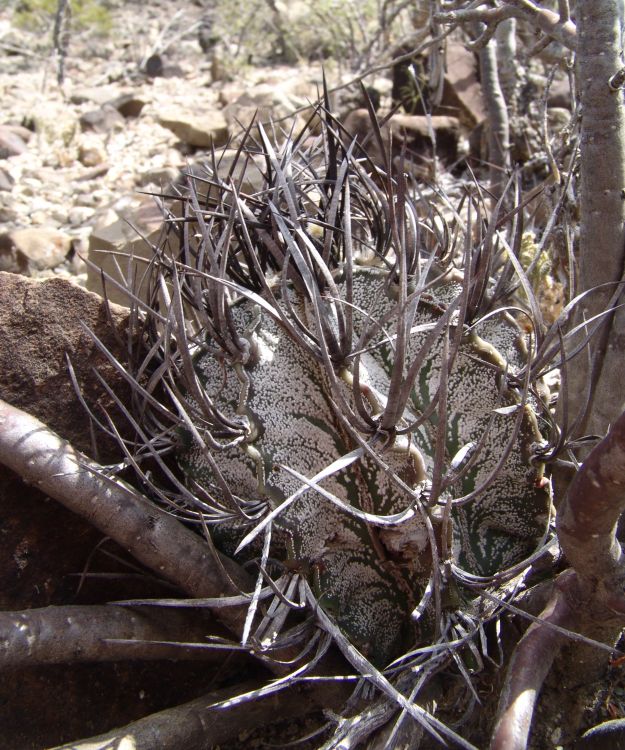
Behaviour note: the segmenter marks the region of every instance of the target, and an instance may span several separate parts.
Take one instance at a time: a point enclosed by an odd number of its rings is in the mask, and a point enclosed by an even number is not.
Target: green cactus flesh
[[[377,664],[384,664],[427,635],[431,625],[428,612],[416,622],[410,617],[429,580],[433,563],[431,541],[460,567],[474,575],[489,576],[526,558],[535,548],[547,527],[550,503],[542,478],[542,468],[529,460],[533,444],[541,440],[534,410],[507,381],[524,361],[522,334],[513,319],[503,314],[463,333],[447,375],[447,402],[442,476],[461,471],[458,480],[448,482],[434,507],[427,501],[426,480],[432,480],[439,415],[437,408],[410,433],[378,441],[362,436],[370,451],[324,479],[319,485],[349,506],[384,517],[415,505],[414,517],[391,526],[364,522],[309,487],[273,521],[271,556],[296,567],[307,578],[320,603],[354,645]],[[231,306],[232,319],[240,335],[248,338],[256,355],[245,365],[233,363],[225,353],[216,355],[213,341],[195,355],[195,368],[203,389],[225,416],[246,425],[247,439],[213,451],[213,457],[234,496],[257,502],[266,514],[303,487],[288,468],[310,479],[358,445],[342,414],[322,359],[256,303],[243,295]],[[393,339],[397,307],[385,270],[362,266],[353,270],[353,350],[366,341],[357,365],[353,357],[336,368],[344,403],[354,404],[354,390],[357,386],[373,420],[386,403],[395,360]],[[397,428],[413,423],[435,398],[439,387],[445,336],[427,337],[461,287],[448,281],[428,289],[420,298],[406,349],[404,377],[415,357],[423,357]],[[220,502],[225,503],[203,448],[187,434],[181,442],[177,458],[186,475]],[[212,526],[216,543],[231,554],[254,523],[234,516]],[[289,306],[277,300],[288,320],[296,315],[314,331],[310,306],[291,288]],[[496,467],[513,436],[509,454],[486,488],[451,511],[451,528],[441,521],[447,504],[480,488]],[[456,334],[453,313],[443,328],[450,341]],[[210,424],[197,420],[198,432],[211,431]],[[467,457],[452,467],[452,460],[464,451]],[[329,302],[327,312],[331,325],[334,307]],[[336,284],[342,296],[345,285]]]

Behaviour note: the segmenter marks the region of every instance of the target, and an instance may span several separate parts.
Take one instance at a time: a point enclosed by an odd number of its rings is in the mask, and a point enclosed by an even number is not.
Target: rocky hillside
[[[84,262],[94,228],[106,228],[120,218],[134,217],[143,192],[158,192],[171,183],[190,160],[200,160],[212,145],[220,147],[241,130],[239,123],[249,121],[253,115],[281,117],[316,98],[321,76],[320,66],[258,67],[240,65],[235,80],[220,69],[220,49],[205,53],[198,42],[202,7],[187,2],[172,16],[171,3],[162,0],[148,3],[109,2],[111,28],[100,34],[97,27],[72,30],[62,84],[57,83],[58,61],[53,52],[51,27],[37,30],[17,26],[15,4],[0,8],[0,94],[3,104],[0,126],[0,269],[35,276],[51,274],[76,277],[81,284],[86,282]]]

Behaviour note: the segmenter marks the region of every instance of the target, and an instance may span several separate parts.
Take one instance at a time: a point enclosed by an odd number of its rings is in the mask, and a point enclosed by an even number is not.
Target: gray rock
[[[2,125],[0,128],[0,159],[5,159],[25,152],[27,148],[27,145],[22,138],[9,127]]]
[[[78,159],[80,163],[87,167],[95,167],[105,163],[107,156],[106,150],[100,136],[93,133],[82,134],[78,147]]]
[[[117,128],[123,129],[125,121],[123,116],[113,106],[103,105],[101,108],[84,113],[79,120],[82,132],[93,131],[100,133],[107,133]]]
[[[144,67],[144,71],[148,77],[153,78],[160,77],[169,78],[180,77],[184,75],[184,71],[179,65],[168,63],[162,54],[155,54],[147,59]]]
[[[152,244],[159,244],[163,230],[163,215],[149,196],[145,196],[137,207],[125,216],[110,210],[100,217],[90,237],[89,244],[87,279],[87,288],[99,294],[104,295],[101,270],[112,279],[105,282],[106,296],[115,303],[128,306],[130,302],[128,295],[114,283],[116,282],[124,287],[132,284],[131,280],[136,277],[135,293],[142,299],[147,298],[147,289],[140,281],[146,265],[145,260],[153,256]]]
[[[14,224],[17,220],[19,215],[17,211],[12,206],[8,205],[0,205],[0,224]]]
[[[418,155],[420,159],[432,155],[430,128],[434,131],[437,147],[437,156],[452,161],[456,158],[460,133],[460,122],[456,117],[409,115],[396,114],[390,117],[381,128],[384,155],[380,149],[380,145],[373,136],[371,118],[367,109],[355,109],[342,122],[348,136],[347,143],[355,139],[362,149],[359,155],[366,155],[376,166],[384,167],[386,155],[392,145],[392,157],[398,157],[405,143],[409,157],[411,152]]]
[[[165,66],[162,56],[158,54],[153,54],[146,60],[144,68],[146,75],[153,78],[162,76]]]
[[[55,229],[41,227],[18,229],[0,235],[0,270],[18,274],[31,275],[35,272],[53,268],[61,264],[65,259],[71,248],[71,238],[63,233]]]
[[[33,131],[28,128],[21,125],[15,124],[6,124],[2,127],[4,127],[8,130],[21,138],[24,142],[24,143],[28,144],[31,139],[33,135]]]
[[[184,111],[165,112],[158,115],[158,123],[170,130],[184,143],[192,147],[203,148],[218,147],[224,144],[227,140],[229,132],[227,123],[221,111],[209,110],[204,112]]]
[[[15,180],[7,170],[1,167],[0,168],[0,191],[9,192],[11,191],[15,183]]]
[[[483,121],[486,116],[486,112],[484,100],[478,73],[475,55],[460,42],[450,41],[447,48],[447,54],[445,84],[441,109],[451,115],[458,117],[465,126],[471,128]]]
[[[140,187],[144,187],[147,185],[156,185],[164,187],[175,181],[178,175],[178,171],[174,167],[165,166],[147,170],[136,177],[136,184]]]
[[[125,93],[107,102],[107,105],[113,107],[125,118],[137,118],[146,104],[146,100],[132,93]]]
[[[93,373],[92,367],[97,366],[108,381],[123,387],[123,380],[100,352],[91,338],[81,325],[82,320],[119,358],[124,356],[114,335],[122,333],[126,326],[127,311],[111,306],[111,319],[113,324],[110,328],[104,303],[101,298],[63,279],[34,280],[0,271],[0,398],[28,411],[43,421],[82,450],[89,450],[91,443],[88,419],[78,399],[68,374],[66,355],[71,358],[78,383],[88,402],[95,406],[96,400],[109,409],[114,405]]]
[[[110,84],[104,84],[106,85],[92,86],[87,85],[83,86],[80,85],[73,89],[69,97],[71,104],[80,105],[90,103],[100,106],[113,100],[118,94],[118,87]]]

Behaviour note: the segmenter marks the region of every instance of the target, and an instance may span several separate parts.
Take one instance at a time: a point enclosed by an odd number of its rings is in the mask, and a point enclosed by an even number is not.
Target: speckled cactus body
[[[195,354],[194,365],[203,389],[222,414],[242,426],[242,440],[211,452],[234,496],[258,503],[254,520],[226,516],[213,525],[214,538],[229,552],[267,514],[297,493],[298,497],[276,516],[271,527],[271,556],[307,578],[321,605],[357,649],[381,666],[428,635],[431,624],[427,606],[419,618],[411,617],[431,578],[432,566],[448,561],[476,576],[487,576],[519,562],[535,549],[548,524],[549,500],[539,464],[530,462],[533,446],[542,440],[534,410],[511,380],[525,360],[525,346],[519,327],[503,313],[471,329],[459,321],[463,285],[457,281],[440,280],[415,297],[403,361],[397,358],[397,322],[406,309],[397,301],[392,274],[380,265],[355,266],[348,286],[339,266],[334,292],[325,291],[323,314],[331,331],[340,326],[338,311],[351,307],[353,329],[350,355],[330,365],[315,349],[291,334],[289,324],[306,330],[310,339],[323,337],[310,297],[288,284],[273,300],[281,315],[270,314],[250,295],[233,293],[230,314],[237,336],[250,344],[247,362],[235,361],[209,337]],[[177,458],[187,477],[218,503],[226,503],[203,447],[185,431]],[[400,382],[407,383],[411,393],[391,429],[371,429],[386,407],[394,371],[402,367]],[[342,457],[358,455],[318,484],[337,499],[333,502],[303,483],[299,475],[310,480]],[[348,506],[382,518],[413,508],[400,522],[358,518],[348,512]],[[370,419],[365,432],[349,421],[358,399]],[[444,438],[437,441],[441,412],[438,406],[443,368],[446,400]],[[207,435],[212,428],[200,419],[197,432]],[[442,365],[453,351],[453,359],[445,369]],[[422,361],[416,370],[410,366],[419,357]]]
[[[253,648],[309,647],[315,627],[327,631],[344,653],[354,647],[379,668],[432,639],[463,644],[468,620],[475,634],[485,614],[477,605],[480,586],[496,585],[523,568],[548,531],[550,500],[536,448],[548,410],[536,394],[530,336],[512,319],[509,306],[520,264],[509,262],[510,245],[496,220],[487,223],[478,196],[468,191],[471,211],[443,213],[451,203],[432,190],[427,198],[406,178],[365,169],[345,144],[325,104],[320,110],[324,133],[310,144],[307,131],[274,147],[261,126],[237,154],[249,169],[262,163],[259,192],[245,195],[230,173],[222,175],[216,155],[203,177],[195,174],[168,212],[169,233],[146,268],[147,305],[136,298],[133,423],[139,436],[133,466],[155,500],[211,536],[216,545],[258,577],[241,640]],[[431,657],[441,669],[451,650]],[[361,674],[371,670],[346,655]],[[307,612],[304,624],[289,612]]]

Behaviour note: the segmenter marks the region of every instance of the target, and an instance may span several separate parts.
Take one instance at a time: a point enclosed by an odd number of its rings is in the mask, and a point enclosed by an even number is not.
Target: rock
[[[71,238],[58,230],[40,227],[32,228],[18,229],[0,235],[0,270],[18,274],[31,275],[36,272],[56,267],[64,261],[71,247]]]
[[[77,227],[86,224],[93,216],[95,212],[95,208],[84,206],[75,206],[68,211],[68,222],[73,227]]]
[[[69,97],[71,103],[75,105],[80,105],[90,103],[101,106],[113,100],[118,95],[119,87],[110,84],[96,86],[80,85],[73,89]]]
[[[161,186],[163,187],[170,184],[175,181],[179,173],[174,167],[166,166],[162,167],[156,167],[148,170],[138,175],[135,181],[138,187],[144,187],[151,184]]]
[[[107,105],[115,108],[124,118],[134,118],[138,117],[146,104],[146,100],[132,93],[125,93],[107,102]]]
[[[436,134],[447,132],[452,133],[458,133],[460,128],[460,122],[457,118],[449,116],[431,116],[431,117],[396,114],[391,117],[389,121],[394,135],[412,136],[416,136],[424,138],[430,138],[431,130]]]
[[[78,159],[80,163],[87,167],[94,167],[105,163],[107,156],[102,140],[94,133],[88,133],[82,135],[79,141],[78,148]]]
[[[68,373],[66,354],[71,359],[78,384],[88,403],[94,406],[99,403],[106,408],[114,408],[111,400],[91,369],[96,365],[107,381],[114,383],[125,391],[122,379],[100,351],[81,323],[85,324],[119,357],[123,357],[121,339],[116,339],[127,327],[127,310],[111,306],[111,327],[102,298],[62,279],[33,280],[0,271],[0,370],[3,374],[0,380],[0,398],[33,414],[73,443],[77,448],[91,452],[91,439],[87,416],[78,399]],[[105,443],[110,454],[111,443],[105,439]]]
[[[187,111],[174,111],[157,114],[159,124],[170,130],[184,143],[193,147],[202,148],[219,147],[226,142],[229,134],[228,126],[223,114],[219,111],[213,110],[208,110],[204,112]]]
[[[27,144],[29,143],[33,135],[33,131],[21,125],[13,124],[5,124],[3,127],[18,136]]]
[[[137,287],[134,292],[144,300],[147,296],[147,290],[140,280],[145,267],[145,260],[153,256],[151,243],[158,244],[163,230],[163,215],[150,196],[143,196],[138,205],[124,215],[111,210],[101,216],[90,237],[88,258],[90,262],[87,274],[87,288],[99,294],[104,294],[101,273],[103,271],[119,283],[126,285],[126,278],[137,277]],[[108,280],[105,284],[107,298],[118,304],[129,306],[129,296]]]
[[[258,155],[254,156],[242,154],[237,158],[237,152],[233,149],[226,149],[215,154],[218,175],[223,178],[231,174],[231,178],[239,193],[245,195],[251,195],[264,189],[265,185],[263,174],[266,166],[263,158]],[[187,190],[189,183],[189,176],[197,178],[195,185],[200,201],[206,201],[210,194],[208,182],[214,179],[212,168],[212,161],[197,161],[179,172],[174,182],[174,186],[182,191]],[[216,189],[213,196],[217,197]]]
[[[178,64],[171,64],[167,62],[163,55],[156,53],[149,57],[145,63],[144,67],[144,71],[147,76],[151,78],[163,77],[168,78],[180,77],[184,75],[183,69]]]
[[[64,103],[53,101],[43,101],[30,113],[28,121],[40,138],[48,144],[61,144],[66,147],[70,145],[79,131],[80,127],[75,112]]]
[[[103,105],[101,108],[84,113],[79,119],[80,125],[83,132],[93,131],[99,133],[107,133],[117,129],[123,129],[125,121],[123,116],[113,106]]]
[[[448,163],[455,161],[458,155],[458,143],[460,136],[460,120],[455,117],[438,115],[429,117],[414,115],[408,115],[396,114],[391,117],[389,123],[393,142],[398,143],[405,142],[409,150],[419,155],[433,153],[431,131],[434,133],[436,145],[436,156]]]
[[[11,206],[4,205],[0,204],[0,224],[9,224],[16,223],[19,215],[17,211]]]
[[[571,104],[571,91],[568,77],[554,80],[550,88],[548,98],[548,106],[552,108],[563,108],[570,112]]]
[[[237,98],[226,105],[223,110],[225,118],[232,129],[240,129],[241,125],[246,126],[253,120],[263,122],[288,117],[295,111],[307,103],[299,98],[292,96],[286,83],[282,82],[268,82],[258,84],[243,91]],[[317,97],[313,95],[312,100]]]
[[[146,75],[152,78],[162,76],[165,66],[162,56],[158,54],[153,54],[146,60],[144,68]]]
[[[27,149],[27,145],[21,137],[10,128],[4,125],[0,125],[0,159],[4,159],[24,153]]]
[[[464,127],[470,130],[485,119],[485,110],[475,55],[465,48],[464,44],[450,40],[447,45],[446,68],[441,102],[437,107],[430,99],[428,84],[428,61],[426,55],[419,55],[414,58],[393,65],[393,80],[392,97],[394,103],[401,103],[408,114],[423,115],[428,114],[458,117]],[[393,56],[397,57],[411,51],[409,46],[396,49]],[[415,74],[421,86],[421,92],[416,89],[414,83]]]
[[[110,164],[106,163],[102,164],[89,169],[78,177],[74,181],[78,183],[83,182],[88,182],[105,175],[110,170]],[[87,194],[86,200],[82,205],[96,205],[98,202],[94,194]]]
[[[421,161],[433,158],[433,152],[430,131],[431,126],[436,138],[436,156],[450,163],[457,158],[460,122],[457,118],[444,116],[403,115],[397,114],[390,117],[380,129],[384,146],[384,154],[387,154],[392,143],[392,158],[398,157],[405,144],[407,151],[407,159],[413,158]],[[385,159],[376,138],[372,137],[373,132],[369,113],[367,109],[358,109],[349,113],[342,123],[349,137],[346,144],[355,138],[362,147],[359,156],[368,156],[378,168],[385,168]]]
[[[7,170],[1,167],[0,168],[0,191],[9,192],[11,191],[15,183],[15,180]]]
[[[548,124],[552,134],[562,130],[570,124],[571,118],[571,113],[569,109],[557,107],[548,107],[547,112]]]
[[[471,129],[486,119],[486,111],[478,75],[478,68],[475,55],[460,42],[449,40],[447,47],[447,54],[445,82],[440,114],[446,114],[458,117],[464,126]]]

